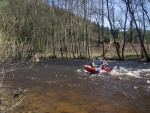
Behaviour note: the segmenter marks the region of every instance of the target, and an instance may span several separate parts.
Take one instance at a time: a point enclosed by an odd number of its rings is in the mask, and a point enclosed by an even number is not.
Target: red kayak
[[[88,65],[84,65],[84,67],[88,72],[93,73],[98,73],[102,71],[104,71],[108,72],[112,70],[114,68],[109,68],[105,66],[102,66],[102,69],[99,70],[99,68],[92,68],[92,67]]]
[[[107,72],[112,70],[114,68],[110,68],[105,65],[103,65],[102,68],[102,70],[108,71]]]

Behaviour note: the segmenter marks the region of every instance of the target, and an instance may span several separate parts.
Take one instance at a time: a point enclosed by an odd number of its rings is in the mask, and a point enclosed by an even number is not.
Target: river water
[[[84,64],[87,64],[88,60],[76,59],[41,59],[41,61],[35,64],[28,69],[26,69],[30,63],[19,65],[14,72],[14,77],[10,76],[13,85],[16,89],[18,88],[25,89],[22,95],[26,97],[20,105],[14,109],[14,113],[149,113],[150,111],[150,63],[146,62],[130,61],[108,61],[109,67],[115,67],[111,72],[107,73],[91,74],[86,71],[83,67]],[[99,65],[102,63],[98,60],[94,62]]]

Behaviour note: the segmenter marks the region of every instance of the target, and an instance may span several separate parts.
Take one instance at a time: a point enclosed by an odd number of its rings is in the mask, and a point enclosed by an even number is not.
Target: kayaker
[[[101,69],[105,69],[108,64],[105,57],[103,57],[102,63],[101,67],[103,68]]]
[[[91,59],[90,64],[90,66],[93,68],[97,68],[95,67],[99,66],[94,63],[94,59]]]
[[[39,62],[39,59],[37,55],[34,55],[33,59],[35,62]]]

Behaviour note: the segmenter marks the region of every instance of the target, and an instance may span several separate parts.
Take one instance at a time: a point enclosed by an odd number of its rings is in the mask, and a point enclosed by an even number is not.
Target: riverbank
[[[9,113],[11,112],[20,105],[21,105],[22,101],[27,97],[24,95],[24,91],[23,90],[19,88],[20,89],[15,89],[15,87],[13,86],[8,85],[8,83],[6,84],[1,84],[0,89],[0,93],[1,95],[0,100],[1,98],[0,103],[0,112],[5,113],[5,112],[9,112]],[[6,86],[7,85],[9,86]]]

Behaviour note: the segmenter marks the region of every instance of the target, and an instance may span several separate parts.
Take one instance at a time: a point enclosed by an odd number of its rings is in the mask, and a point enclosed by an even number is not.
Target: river
[[[107,73],[91,74],[86,71],[83,67],[84,64],[87,64],[88,60],[78,59],[52,59],[46,58],[48,59],[43,59],[39,62],[34,64],[33,66],[28,69],[29,63],[25,64],[19,64],[14,72],[14,77],[10,76],[12,84],[15,89],[23,89],[22,96],[26,97],[21,103],[18,107],[16,107],[12,113],[149,113],[150,109],[150,62],[128,61],[108,61],[109,67],[115,67],[111,72]],[[102,63],[98,60],[94,62],[99,65]]]

